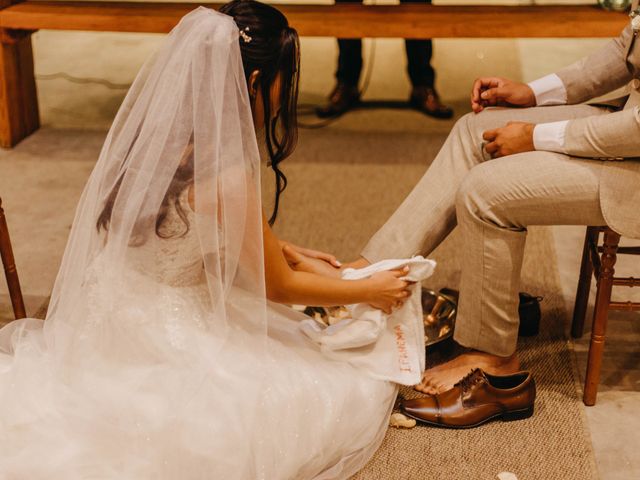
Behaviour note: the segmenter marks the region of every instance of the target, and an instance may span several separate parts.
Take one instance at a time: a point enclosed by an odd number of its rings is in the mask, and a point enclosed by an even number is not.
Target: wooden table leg
[[[39,116],[31,39],[31,31],[0,29],[0,147],[10,148],[39,128]]]

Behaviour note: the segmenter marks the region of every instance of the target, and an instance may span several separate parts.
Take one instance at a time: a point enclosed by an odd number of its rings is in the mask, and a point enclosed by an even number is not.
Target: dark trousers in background
[[[422,40],[405,40],[408,65],[408,71],[411,82],[414,87],[422,86],[433,87],[435,82],[435,72],[430,63],[432,55],[432,42],[429,38]],[[362,66],[362,41],[358,39],[338,39],[339,51],[338,68],[336,74],[337,80],[350,86],[358,87]],[[400,0],[400,3],[419,3],[424,2],[431,3],[431,0]],[[335,0],[336,3],[361,3],[362,0]]]

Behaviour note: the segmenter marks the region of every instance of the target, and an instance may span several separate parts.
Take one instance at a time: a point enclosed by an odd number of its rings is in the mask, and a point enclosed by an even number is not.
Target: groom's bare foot
[[[286,260],[292,269],[298,271],[302,271],[328,277],[341,278],[341,270],[324,260],[308,256],[298,252],[288,245],[285,245],[282,250]]]
[[[351,268],[357,269],[369,266],[370,262],[361,257],[353,262],[344,263],[338,268],[323,260],[307,256],[294,250],[289,245],[284,245],[283,250],[285,258],[292,269],[299,271],[303,271],[329,277],[341,278],[341,273],[344,269]]]
[[[450,389],[467,374],[472,370],[476,368],[480,368],[488,373],[496,375],[507,375],[519,371],[520,367],[518,358],[516,353],[509,357],[501,357],[478,351],[469,351],[449,361],[429,369],[424,372],[422,382],[414,387],[419,392],[434,395],[432,394],[441,393]]]
[[[341,266],[341,269],[351,268],[355,269],[364,268],[370,265],[371,264],[369,261],[362,257],[361,257],[356,260],[351,262],[345,263]]]

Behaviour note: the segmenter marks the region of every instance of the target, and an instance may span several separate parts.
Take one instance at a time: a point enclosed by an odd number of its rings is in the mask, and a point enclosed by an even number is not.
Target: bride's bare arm
[[[340,305],[364,302],[369,303],[388,312],[395,306],[400,306],[409,295],[407,288],[409,283],[400,279],[407,272],[402,270],[378,273],[366,279],[354,281],[348,281],[301,271],[295,271],[290,267],[285,258],[279,241],[263,217],[264,254],[265,260],[265,277],[267,296],[270,300],[280,303],[326,306]]]

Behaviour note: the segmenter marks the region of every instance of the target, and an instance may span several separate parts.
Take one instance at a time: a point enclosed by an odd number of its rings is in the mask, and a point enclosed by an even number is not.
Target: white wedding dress
[[[121,108],[81,200],[45,322],[33,319],[19,320],[0,330],[0,480],[315,479],[347,479],[368,461],[382,441],[397,392],[395,384],[374,379],[349,364],[326,359],[297,327],[302,315],[265,299],[259,191],[259,161],[239,52],[237,27],[230,18],[201,7],[182,19],[156,57],[141,72]],[[114,191],[108,232],[96,229],[97,218]],[[190,172],[191,180],[183,185],[177,181],[184,170]],[[190,208],[188,194],[194,189],[195,209]],[[183,186],[171,194],[172,185]]]

